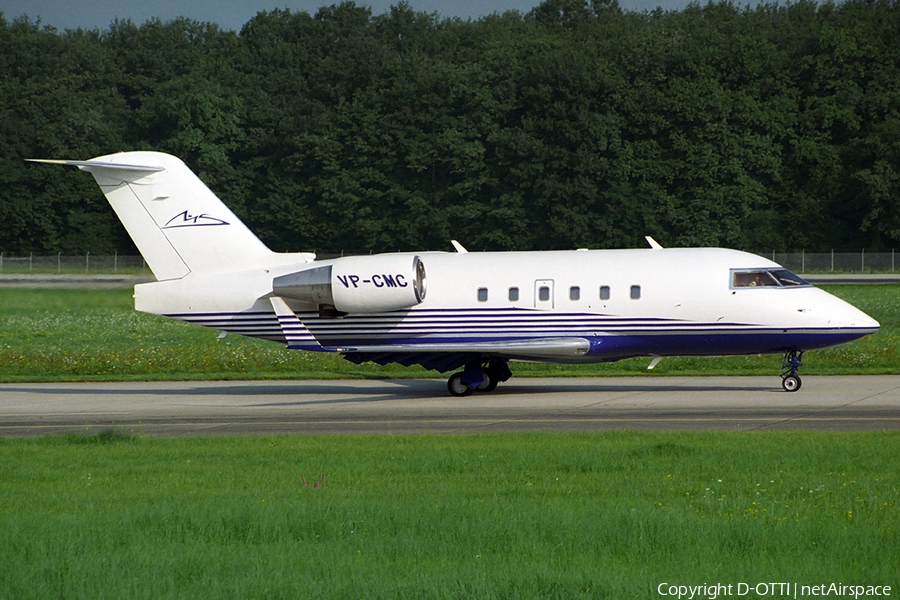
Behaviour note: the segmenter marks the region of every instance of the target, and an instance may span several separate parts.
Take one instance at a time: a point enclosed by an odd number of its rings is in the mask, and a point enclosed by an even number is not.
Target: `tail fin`
[[[91,173],[158,280],[178,279],[192,272],[209,272],[255,268],[269,263],[274,255],[205,185],[180,159],[167,154],[155,152],[126,152],[91,159],[87,161],[39,160],[34,162],[73,165]]]

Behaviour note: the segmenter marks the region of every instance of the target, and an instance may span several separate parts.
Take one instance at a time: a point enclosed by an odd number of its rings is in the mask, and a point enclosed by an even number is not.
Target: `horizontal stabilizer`
[[[95,169],[107,169],[129,171],[160,172],[164,170],[164,167],[156,165],[144,165],[128,164],[109,161],[105,161],[93,160],[85,161],[50,159],[25,159],[30,162],[59,165],[76,166],[83,170],[88,171]]]

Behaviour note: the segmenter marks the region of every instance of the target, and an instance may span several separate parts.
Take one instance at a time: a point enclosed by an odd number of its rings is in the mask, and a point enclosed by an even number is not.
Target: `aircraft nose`
[[[878,321],[846,301],[822,290],[815,289],[816,294],[807,305],[811,316],[818,315],[821,325],[831,328],[855,330],[862,335],[868,335],[876,332],[880,327]],[[804,309],[799,312],[806,312]]]
[[[845,327],[851,327],[863,329],[871,329],[873,333],[881,328],[879,322],[864,312],[851,305],[846,304],[843,310],[834,316],[834,319],[838,325]]]
[[[876,330],[880,329],[880,323],[865,313],[860,312],[862,316],[860,326],[870,328]]]

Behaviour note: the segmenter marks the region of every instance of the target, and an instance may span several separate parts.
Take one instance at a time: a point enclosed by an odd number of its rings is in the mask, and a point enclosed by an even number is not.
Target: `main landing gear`
[[[800,389],[802,381],[798,375],[799,368],[802,364],[803,351],[792,351],[784,353],[783,363],[782,367],[783,371],[781,375],[782,379],[782,386],[785,391],[790,392],[794,392]]]
[[[457,397],[471,395],[474,391],[485,392],[492,392],[499,383],[507,381],[512,375],[506,360],[494,360],[484,361],[479,360],[468,363],[463,371],[454,373],[448,380],[447,388],[450,394]]]

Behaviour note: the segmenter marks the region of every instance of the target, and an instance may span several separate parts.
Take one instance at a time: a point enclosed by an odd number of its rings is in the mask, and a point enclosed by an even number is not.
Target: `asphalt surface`
[[[87,275],[60,274],[0,274],[0,287],[27,288],[62,288],[85,289],[119,289],[132,288],[134,285],[156,281],[152,275],[103,274]]]
[[[837,431],[900,430],[900,376],[805,377],[800,392],[783,392],[778,377],[745,377],[515,378],[489,393],[460,398],[449,397],[444,380],[375,380],[79,383],[0,384],[0,437],[44,436],[72,432],[95,432],[109,429],[141,435],[168,436],[275,434],[481,433],[486,432],[636,430],[754,431],[795,429]]]

